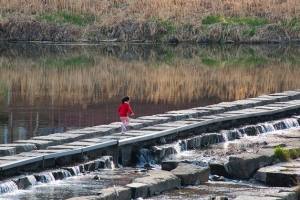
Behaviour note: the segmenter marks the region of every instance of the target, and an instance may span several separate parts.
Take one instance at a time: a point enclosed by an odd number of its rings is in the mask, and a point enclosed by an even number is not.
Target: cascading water
[[[146,164],[148,163],[149,164],[153,164],[155,163],[155,159],[152,154],[150,150],[143,148],[141,149],[140,149],[139,153],[140,153],[139,157],[139,161],[137,165],[137,167],[142,167]]]
[[[15,182],[11,181],[6,182],[0,183],[0,194],[11,192],[16,191],[14,190],[18,190],[18,187]]]
[[[50,172],[45,172],[43,173],[42,173],[34,175],[37,181],[43,183],[48,183],[54,181],[55,181],[55,179],[52,173]]]
[[[227,149],[230,148],[227,143],[230,141],[242,138],[245,138],[262,134],[279,130],[288,129],[294,127],[299,127],[298,117],[281,120],[274,121],[261,123],[254,125],[249,125],[229,130],[223,130],[218,133],[204,133],[200,135],[194,136],[190,138],[179,140],[171,144],[166,144],[159,146],[152,147],[152,151],[147,149],[141,149],[138,167],[143,167],[147,163],[155,164],[166,158],[171,155],[183,153],[185,151],[197,149],[220,143],[224,143],[223,148]],[[245,146],[240,146],[237,142],[235,148],[248,148]],[[254,145],[250,143],[249,146]]]

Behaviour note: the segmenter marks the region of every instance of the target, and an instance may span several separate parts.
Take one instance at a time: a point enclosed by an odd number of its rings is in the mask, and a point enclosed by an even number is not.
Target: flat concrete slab
[[[27,152],[32,150],[36,150],[37,148],[34,144],[26,143],[14,143],[10,144],[0,144],[0,147],[14,147],[16,148],[16,152],[17,154],[23,152]]]
[[[114,140],[119,140],[133,137],[125,134],[123,134],[119,133],[119,134],[107,136],[105,136],[102,138]]]
[[[188,110],[179,110],[166,112],[166,114],[171,114],[182,115],[187,116],[184,118],[197,117],[198,117],[198,113],[197,110],[194,110],[190,109]]]
[[[268,95],[262,96],[265,98],[276,99],[277,102],[282,102],[289,101],[289,97],[284,95],[281,95],[277,94],[279,95]]]
[[[151,126],[155,124],[154,121],[155,120],[150,120],[136,119],[132,119],[131,118],[130,123],[140,123],[144,126],[143,127]]]
[[[300,91],[285,91],[282,93],[290,97],[288,98],[292,100],[299,99],[300,99]]]
[[[45,136],[33,137],[32,140],[39,140],[52,141],[53,143],[53,145],[59,145],[69,142],[71,142],[71,140],[67,138],[54,136],[48,135],[49,136]]]
[[[63,133],[54,133],[56,134],[51,134],[51,136],[58,137],[68,138],[69,139],[73,141],[77,141],[83,139],[85,139],[85,135],[83,134],[79,134]]]
[[[279,108],[283,108],[284,106],[277,105],[275,104],[271,104],[273,105],[269,105],[252,108],[254,109],[254,112],[258,112],[259,110],[263,110],[261,111],[266,110],[264,111],[273,110],[277,110]]]
[[[47,149],[45,150],[36,150],[31,153],[35,153],[34,152],[41,154],[42,155],[46,155],[54,153],[60,153],[65,151],[63,150],[59,150]]]
[[[116,133],[111,136],[128,136],[132,137],[141,136],[152,134],[157,133],[156,131],[152,131],[136,130],[132,130],[130,131],[123,133],[125,134],[120,133]]]
[[[94,138],[81,140],[81,142],[85,142],[98,143],[102,143],[114,141],[110,139],[106,139],[101,137],[102,138]]]
[[[167,127],[174,128],[183,126],[184,122],[182,121],[183,122],[177,121],[176,122],[172,122],[168,123],[160,124],[155,125],[154,127]],[[188,121],[187,123],[189,123]]]
[[[73,134],[78,134],[83,135],[81,134],[85,135],[85,138],[90,138],[94,137],[99,136],[100,133],[98,131],[86,130],[71,130],[73,131],[69,131],[66,133]]]
[[[141,123],[135,123],[130,120],[130,124],[125,128],[132,130],[132,129],[137,130],[143,127],[143,124]],[[111,123],[111,125],[118,125],[116,126],[121,127],[121,122],[113,122],[115,123]]]
[[[64,145],[69,146],[82,146],[83,147],[95,145],[100,143],[94,142],[88,142],[84,141],[86,142],[79,141],[75,141],[77,142],[72,142]]]
[[[63,145],[51,146],[46,149],[55,150],[71,150],[80,149],[81,146],[77,146],[73,146],[68,144],[69,145]],[[82,147],[86,147],[84,146],[82,146]]]
[[[217,108],[222,108],[226,111],[230,111],[237,110],[239,109],[237,105],[231,102],[223,102],[221,103],[209,106],[206,107]]]
[[[188,118],[190,119],[186,119],[185,121],[189,121],[198,123],[199,122],[205,121],[205,119],[197,118]]]
[[[68,133],[75,134],[83,134],[87,137],[84,138],[91,138],[101,136],[112,134],[114,131],[114,129],[107,127],[93,126],[95,127],[89,127],[82,129],[70,131],[68,131]]]
[[[180,120],[187,119],[189,116],[185,114],[180,113],[176,114],[175,113],[173,114],[159,114],[156,116],[169,117],[171,118],[171,121],[175,121]]]
[[[288,100],[299,99],[300,99],[300,93],[297,91],[285,91],[287,92],[277,93],[269,94],[269,96],[277,96],[275,97],[280,96],[286,96],[290,99]]]
[[[16,147],[0,147],[0,156],[4,156],[15,155],[16,153]]]
[[[171,121],[171,117],[166,117],[154,115],[152,116],[147,116],[136,118],[138,119],[151,120],[155,123],[154,124],[166,123]]]
[[[238,100],[233,102],[234,104],[238,106],[239,109],[244,109],[253,107],[258,106],[264,105],[263,104],[263,102],[259,100],[247,99],[243,100]]]
[[[252,98],[249,99],[252,100],[257,100],[262,102],[264,104],[262,105],[272,104],[278,101],[274,98],[267,97],[261,96],[260,97]]]
[[[97,127],[104,128],[109,128],[113,130],[113,132],[117,132],[121,131],[121,126],[117,124],[109,124],[105,125],[101,125]]]
[[[33,157],[26,156],[12,155],[14,156],[10,156],[0,157],[0,160],[3,160],[11,162],[25,160]]]
[[[49,146],[55,145],[54,144],[54,142],[53,141],[41,140],[35,139],[37,140],[33,140],[29,139],[31,140],[18,140],[13,143],[25,143],[34,144],[37,148],[38,149],[45,149]]]
[[[242,195],[237,197],[236,196],[235,200],[252,200],[256,199],[259,200],[257,199],[262,200],[281,200],[277,197],[271,197],[261,196],[257,196],[253,195],[253,196]]]
[[[156,132],[167,130],[171,128],[169,126],[165,127],[167,126],[152,126],[151,127],[147,127],[140,129],[144,131],[144,130],[147,131],[158,131]]]
[[[217,113],[223,112],[226,110],[221,108],[217,109],[211,108],[199,107],[195,107],[197,108],[192,108],[192,110],[196,110],[197,112],[198,117],[205,116]]]
[[[294,101],[280,102],[276,102],[276,104],[280,104],[288,106],[291,105],[299,105],[300,104],[300,100],[292,100]]]

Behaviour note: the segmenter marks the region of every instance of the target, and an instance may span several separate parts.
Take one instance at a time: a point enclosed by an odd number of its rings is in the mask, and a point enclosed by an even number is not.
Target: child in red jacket
[[[133,116],[134,114],[129,104],[130,100],[129,96],[126,96],[122,98],[122,102],[118,109],[120,118],[122,123],[121,126],[122,130],[121,131],[122,134],[125,133],[126,129],[126,126],[129,125],[129,120],[128,113],[129,113]]]

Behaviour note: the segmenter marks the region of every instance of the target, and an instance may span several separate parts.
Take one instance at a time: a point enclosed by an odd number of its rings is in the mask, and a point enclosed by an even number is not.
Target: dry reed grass
[[[132,19],[135,21],[143,21],[152,18],[170,19],[176,23],[188,23],[199,24],[202,18],[211,14],[224,16],[239,17],[243,17],[247,16],[265,18],[275,22],[300,16],[300,1],[296,0],[217,0],[153,0],[149,1],[133,0],[62,0],[0,0],[0,8],[2,12],[7,11],[19,12],[27,14],[63,11],[68,11],[83,14],[92,14],[100,21],[107,24],[125,19]]]

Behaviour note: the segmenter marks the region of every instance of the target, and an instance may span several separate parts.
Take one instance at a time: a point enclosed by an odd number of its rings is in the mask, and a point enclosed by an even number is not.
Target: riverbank
[[[0,40],[7,41],[37,41],[60,42],[114,42],[147,43],[281,43],[300,42],[299,30],[300,26],[299,15],[300,2],[296,1],[261,2],[257,0],[249,2],[245,1],[240,2],[231,0],[225,2],[197,1],[159,1],[143,2],[135,0],[104,2],[88,0],[74,3],[67,1],[47,1],[39,2],[35,0],[23,2],[0,3],[1,8],[0,23]]]

